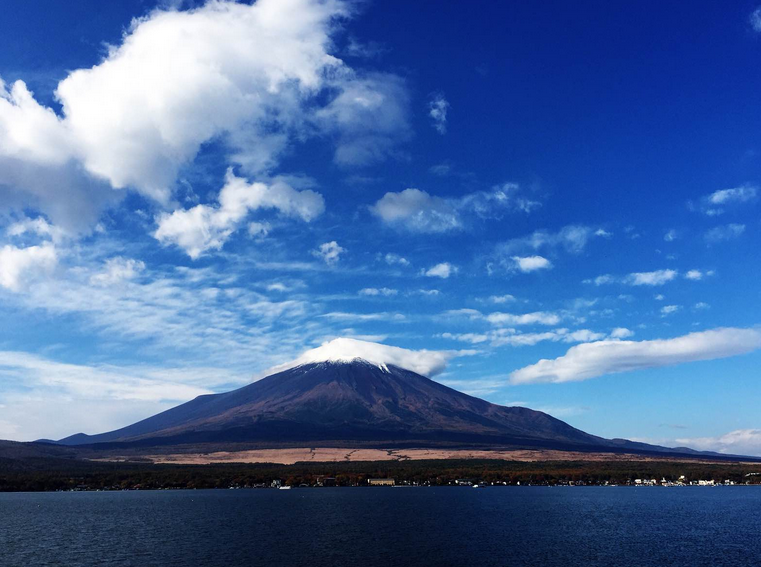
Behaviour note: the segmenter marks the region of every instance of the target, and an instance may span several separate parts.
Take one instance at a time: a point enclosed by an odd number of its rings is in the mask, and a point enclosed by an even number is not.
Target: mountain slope
[[[504,407],[464,394],[416,373],[396,366],[355,359],[351,360],[329,360],[304,364],[277,373],[239,389],[224,394],[206,395],[124,428],[97,435],[76,434],[58,442],[65,445],[112,445],[144,447],[164,445],[243,443],[270,446],[339,446],[343,444],[380,446],[457,444],[475,446],[541,448],[649,453],[687,452],[618,439],[609,440],[588,434],[542,412],[519,407]]]
[[[187,403],[122,429],[94,436],[79,434],[60,440],[62,444],[74,445],[113,442],[170,443],[214,441],[317,441],[321,440],[366,441],[418,440],[465,442],[530,441],[534,443],[555,442],[596,445],[603,440],[580,431],[546,414],[524,408],[499,406],[464,394],[410,371],[391,365],[380,365],[357,359],[351,361],[326,361],[302,365],[273,375],[229,393],[201,396]]]

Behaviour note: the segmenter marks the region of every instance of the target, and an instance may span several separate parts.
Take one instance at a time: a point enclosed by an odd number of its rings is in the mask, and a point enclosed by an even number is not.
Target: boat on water
[[[289,490],[293,487],[291,486],[279,486],[278,489],[281,490]]]

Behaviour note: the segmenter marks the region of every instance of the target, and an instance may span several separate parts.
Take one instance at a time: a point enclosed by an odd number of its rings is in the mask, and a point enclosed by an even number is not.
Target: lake
[[[761,564],[761,487],[740,486],[711,488],[556,487],[424,488],[335,488],[236,490],[44,493],[0,494],[0,566],[36,566],[54,565],[112,566],[351,565],[508,565],[567,566],[583,565],[630,566],[741,566]]]

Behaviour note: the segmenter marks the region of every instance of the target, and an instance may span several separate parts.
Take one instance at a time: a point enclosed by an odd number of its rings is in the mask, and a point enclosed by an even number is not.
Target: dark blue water
[[[266,490],[0,494],[0,566],[96,565],[173,566],[297,565],[322,566],[353,565],[525,565],[550,566],[602,565],[611,566],[738,566],[761,565],[761,487],[673,488],[580,487],[576,488],[506,487],[478,489],[442,488],[315,489]]]

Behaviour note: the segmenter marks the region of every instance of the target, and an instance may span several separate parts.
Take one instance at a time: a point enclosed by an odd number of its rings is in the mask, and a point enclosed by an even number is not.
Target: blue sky
[[[561,2],[551,10],[530,2],[445,4],[433,10],[415,3],[261,0],[257,3],[7,1],[0,31],[0,437],[24,440],[114,429],[203,393],[238,387],[333,337],[350,337],[443,355],[450,363],[435,379],[491,401],[539,408],[593,434],[761,455],[758,255],[761,164],[761,12],[754,3],[693,2],[689,11],[660,3]]]

